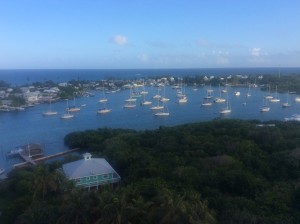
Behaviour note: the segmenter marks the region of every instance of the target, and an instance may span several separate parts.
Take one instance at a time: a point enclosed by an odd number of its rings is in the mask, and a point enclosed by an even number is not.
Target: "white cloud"
[[[259,48],[255,47],[255,48],[250,49],[250,54],[255,57],[257,57],[261,56],[261,48]]]
[[[112,39],[113,43],[114,43],[118,45],[126,45],[128,42],[127,37],[122,35],[115,35],[115,37],[114,35]]]

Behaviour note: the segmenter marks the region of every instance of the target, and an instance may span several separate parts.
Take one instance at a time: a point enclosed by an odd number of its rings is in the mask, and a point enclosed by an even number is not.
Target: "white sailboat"
[[[299,101],[300,103],[300,97],[298,96],[299,97],[295,97],[294,101],[298,103]]]
[[[126,109],[132,109],[136,107],[136,103],[134,102],[129,102],[125,104],[124,107]]]
[[[227,82],[227,77],[226,79],[225,87],[222,91],[222,93],[227,93],[228,92],[227,85],[228,87]]]
[[[98,102],[103,103],[105,103],[109,100],[106,98],[104,84],[104,79],[102,82],[102,96],[99,100]]]
[[[219,95],[221,96],[215,98],[214,101],[216,103],[222,103],[226,102],[226,99],[224,98],[222,98],[222,93],[220,88],[220,84],[219,86],[219,93],[220,91]]]
[[[163,97],[160,98],[160,101],[163,102],[168,102],[170,99],[166,97],[165,91],[165,87],[164,85],[164,90]]]
[[[179,98],[178,99],[178,103],[180,104],[187,103],[188,99],[185,95]]]
[[[66,110],[66,113],[61,116],[61,119],[70,119],[74,117],[74,115],[69,113],[71,112],[68,110]],[[69,108],[68,99],[67,100],[67,108]]]
[[[287,108],[291,106],[291,104],[289,102],[289,91],[287,94],[287,98],[285,103],[282,104],[283,109],[284,108]]]
[[[106,107],[106,103],[105,102],[102,108],[97,110],[97,113],[100,114],[106,114],[111,112],[111,109],[110,109]]]
[[[129,103],[134,104],[132,103],[136,104],[134,103],[138,100],[137,99],[133,97],[132,90],[132,86],[130,89],[129,98],[124,101],[127,103]]]
[[[204,99],[211,99],[213,96],[212,97],[213,89],[211,89],[211,85],[209,89],[208,87],[206,90],[206,97],[205,95]]]
[[[150,108],[152,110],[160,110],[164,109],[164,106],[162,105],[160,105],[159,101],[160,102],[158,98],[157,101],[157,105]]]
[[[251,85],[249,83],[248,92],[246,94],[247,97],[250,97],[251,96],[251,92],[250,91]]]
[[[141,103],[142,106],[150,105],[153,103],[150,101],[146,100],[146,94],[143,94],[143,101]]]
[[[111,112],[111,109],[105,108],[105,107],[96,111],[98,112],[96,113],[101,114],[106,114]]]
[[[162,111],[160,111],[156,113],[155,112],[155,116],[161,116],[159,117],[169,116],[170,114],[166,105],[164,103]]]
[[[130,96],[129,98],[125,100],[125,103],[123,107],[126,109],[134,109],[136,106],[136,100],[138,99],[134,98],[133,99],[132,88],[131,86],[130,89]]]
[[[275,98],[274,96],[271,100],[270,98],[269,101],[275,103],[280,102],[280,99],[278,98],[277,89],[277,85],[276,87]]]
[[[212,102],[207,99],[204,99],[201,105],[202,106],[206,107],[207,106],[212,106]]]
[[[143,89],[140,93],[141,95],[145,95],[148,94],[148,91],[146,91],[145,86],[144,80],[143,81],[143,82],[142,86],[143,84]]]
[[[70,119],[74,117],[75,116],[69,113],[66,113],[62,115],[61,118],[62,119]]]
[[[188,99],[185,93],[185,89],[182,82],[182,80],[181,78],[180,89],[177,90],[178,103],[181,104],[187,103]]]
[[[154,99],[160,99],[161,98],[160,91],[160,87],[158,87],[157,90],[157,94],[152,97]]]
[[[269,112],[270,111],[270,107],[269,107],[267,102],[269,102],[265,99],[263,99],[263,104],[260,108],[260,112]]]
[[[75,97],[73,93],[73,106],[69,106],[67,107],[66,111],[71,112],[77,112],[81,110],[81,108],[80,107],[76,107],[75,102]]]
[[[236,96],[240,96],[240,91],[235,91],[234,94]]]
[[[43,112],[43,116],[51,116],[56,115],[59,113],[57,111],[53,111],[52,109],[51,100],[49,102],[49,110],[45,112]]]
[[[222,108],[219,113],[222,115],[223,113],[223,115],[226,114],[231,113],[231,109],[229,104],[228,95],[228,91],[227,93],[227,98],[226,103],[227,101],[226,107]]]
[[[270,88],[270,84],[269,87],[269,93],[265,96],[266,97],[264,98],[269,100],[273,98],[272,94],[271,96]]]

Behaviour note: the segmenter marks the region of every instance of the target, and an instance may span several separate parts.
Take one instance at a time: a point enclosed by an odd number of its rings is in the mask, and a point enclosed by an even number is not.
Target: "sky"
[[[300,0],[143,0],[0,0],[0,69],[106,69],[141,68],[212,68],[255,67],[300,67]]]

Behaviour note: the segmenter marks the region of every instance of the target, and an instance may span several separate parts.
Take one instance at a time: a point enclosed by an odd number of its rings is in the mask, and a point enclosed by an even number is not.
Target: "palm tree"
[[[90,220],[90,202],[89,195],[86,193],[78,189],[73,189],[73,190],[67,193],[66,194],[63,199],[62,204],[60,208],[60,216],[57,221],[56,223],[59,224],[67,223],[82,224],[87,224],[91,223]]]
[[[34,189],[33,199],[40,197],[40,195],[44,201],[44,199],[46,194],[50,191],[55,191],[58,187],[57,183],[58,184],[55,180],[55,176],[50,172],[48,167],[45,165],[40,165],[36,166],[33,172],[32,177],[31,183],[32,185],[32,189]]]

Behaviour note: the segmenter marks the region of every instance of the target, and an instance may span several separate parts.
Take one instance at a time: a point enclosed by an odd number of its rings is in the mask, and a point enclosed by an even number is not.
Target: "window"
[[[108,174],[104,174],[103,177],[105,179],[109,178],[108,177]]]

